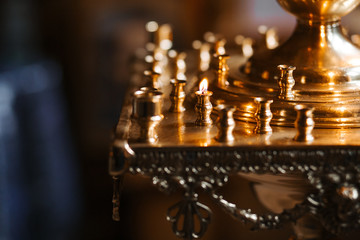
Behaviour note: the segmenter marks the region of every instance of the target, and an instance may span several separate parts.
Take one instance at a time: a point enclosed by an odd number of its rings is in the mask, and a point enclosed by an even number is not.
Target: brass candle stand
[[[292,90],[295,84],[295,81],[293,77],[293,72],[296,68],[296,67],[284,65],[279,65],[278,68],[280,71],[280,76],[278,82],[279,87],[280,91],[278,97],[279,99],[288,100],[293,100],[294,98],[293,90]]]
[[[151,144],[155,143],[158,139],[158,137],[155,129],[160,122],[163,118],[162,111],[162,96],[163,94],[159,91],[155,89],[151,88],[144,87],[140,89],[142,90],[136,91],[133,95],[133,109],[132,118],[136,120],[137,123],[140,127],[140,136],[137,141],[139,142],[143,142]]]
[[[271,120],[273,115],[270,109],[270,104],[274,101],[272,100],[271,100],[259,97],[254,100],[257,105],[257,110],[254,115],[254,116],[256,120],[257,124],[254,130],[255,133],[262,134],[270,134],[272,133],[272,129],[270,125]]]
[[[211,95],[212,96],[213,92],[207,90],[207,87],[200,87],[200,90],[195,92],[196,98],[197,98],[197,102],[195,106],[195,109],[197,116],[195,123],[195,125],[200,126],[208,126],[212,125],[212,120],[210,116],[211,113],[213,108],[210,99]],[[206,81],[206,85],[207,83],[207,79],[203,79],[202,83]]]
[[[219,116],[217,122],[218,129],[218,133],[215,139],[219,142],[231,143],[234,142],[235,138],[233,134],[233,128],[234,130],[236,124],[234,119],[233,117],[233,113],[236,109],[237,108],[233,106],[223,105],[218,105],[215,109],[219,112]]]
[[[217,72],[216,70],[217,78],[217,85],[223,87],[229,85],[228,80],[227,82],[229,72],[229,68],[227,62],[227,60],[231,57],[228,55],[216,55],[215,57],[217,64]]]
[[[184,189],[183,199],[169,208],[167,216],[176,236],[185,239],[195,239],[203,237],[212,217],[212,212],[207,206],[201,203],[197,192],[204,191],[212,201],[237,220],[249,224],[255,229],[270,229],[281,228],[284,223],[293,223],[297,240],[319,240],[334,235],[339,236],[353,229],[360,229],[360,141],[360,51],[343,33],[339,19],[359,5],[360,0],[276,0],[280,5],[298,18],[297,26],[292,36],[282,45],[274,45],[269,49],[249,54],[237,53],[226,55],[224,45],[209,42],[193,44],[198,51],[186,52],[190,59],[198,59],[193,64],[195,71],[187,72],[189,88],[183,88],[184,82],[174,79],[172,87],[169,79],[164,79],[164,94],[155,89],[145,88],[136,90],[145,83],[131,82],[113,140],[109,161],[109,173],[115,180],[113,216],[116,221],[119,217],[121,180],[126,173],[140,174],[149,177],[154,185],[162,191],[170,193],[179,189]],[[258,214],[228,201],[219,192],[232,175],[239,175],[254,183],[253,190],[259,200],[271,213]],[[196,93],[192,87],[197,85],[201,74],[209,76],[210,90],[200,88]],[[215,45],[216,56],[212,57],[208,48]],[[212,118],[218,115],[217,128],[212,126]],[[170,66],[163,66],[165,72],[169,70]],[[212,112],[212,104],[217,105]],[[174,90],[168,95],[170,87]],[[166,109],[162,109],[162,100]]]
[[[178,113],[183,112],[186,110],[184,106],[183,105],[185,99],[186,93],[185,95],[184,87],[186,84],[186,80],[173,79],[172,78],[171,83],[173,86],[171,94],[170,93],[171,106],[169,110],[170,112],[174,112]]]
[[[297,130],[297,133],[294,139],[295,141],[312,142],[314,139],[312,132],[313,129],[315,124],[312,117],[314,108],[303,106],[305,105],[298,105],[294,107],[297,112],[297,118],[295,122],[295,126]]]
[[[159,89],[160,87],[159,78],[160,74],[156,72],[150,70],[146,70],[144,71],[144,75],[148,80],[146,81],[148,81],[147,85],[152,88],[155,89]]]

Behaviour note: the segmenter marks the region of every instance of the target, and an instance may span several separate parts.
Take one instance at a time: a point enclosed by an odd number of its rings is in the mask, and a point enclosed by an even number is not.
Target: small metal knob
[[[132,118],[135,119],[140,127],[140,138],[137,140],[140,142],[155,143],[158,139],[156,131],[156,126],[162,121],[163,117],[161,107],[162,109],[162,103],[163,99],[162,97],[163,93],[155,89],[149,88],[144,87],[137,91],[133,95],[133,109]]]
[[[280,89],[280,91],[278,97],[279,99],[288,100],[293,100],[294,98],[293,90],[292,90],[295,84],[295,81],[293,77],[293,72],[296,68],[296,67],[285,65],[278,65],[278,69],[280,70],[280,77],[278,81],[278,85]]]
[[[234,141],[235,139],[233,135],[233,128],[234,130],[236,124],[235,123],[233,116],[234,111],[236,110],[236,106],[225,105],[221,104],[216,107],[217,112],[218,110],[219,116],[217,122],[218,132],[217,136],[215,138],[217,141],[222,142],[227,142],[229,143]]]
[[[294,138],[295,141],[304,142],[310,142],[314,140],[312,133],[315,123],[313,119],[313,112],[314,108],[303,105],[297,105],[296,104],[295,109],[297,112],[297,118],[295,122],[295,128],[297,129],[297,133],[295,137]]]
[[[185,98],[186,95],[184,90],[184,86],[185,86],[187,81],[185,80],[174,79],[170,81],[173,86],[172,91],[170,94],[171,106],[169,110],[170,112],[174,112],[178,113],[183,112],[186,110],[184,106],[183,105]]]
[[[257,105],[257,111],[256,111],[254,116],[257,123],[257,125],[254,130],[254,133],[261,134],[268,134],[272,133],[272,129],[270,125],[271,120],[273,116],[273,115],[270,108],[270,104],[274,101],[269,99],[259,97],[254,99],[254,100]]]

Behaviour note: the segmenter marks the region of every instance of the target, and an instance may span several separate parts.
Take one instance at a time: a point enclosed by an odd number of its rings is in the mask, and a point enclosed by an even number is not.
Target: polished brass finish
[[[319,239],[323,231],[318,221],[333,235],[360,227],[358,180],[360,176],[360,143],[360,49],[350,42],[344,34],[340,24],[340,17],[348,13],[359,4],[360,0],[277,0],[281,6],[298,17],[298,23],[294,33],[287,42],[274,49],[267,43],[249,59],[253,52],[231,55],[231,59],[222,59],[218,56],[226,56],[224,42],[217,42],[214,34],[210,41],[216,53],[210,64],[210,50],[200,53],[199,72],[192,72],[187,91],[197,84],[201,75],[211,76],[212,92],[202,88],[198,91],[188,91],[189,100],[192,94],[198,99],[195,108],[175,114],[170,112],[165,113],[166,119],[155,132],[155,128],[163,118],[161,111],[162,94],[152,87],[135,92],[133,106],[133,118],[139,124],[129,124],[121,117],[115,134],[110,161],[110,175],[117,177],[127,172],[138,173],[150,178],[153,184],[163,191],[170,192],[179,187],[184,189],[184,199],[170,208],[168,220],[172,222],[175,234],[185,239],[200,238],[204,234],[212,212],[200,202],[196,193],[200,190],[208,194],[212,200],[235,218],[258,229],[276,228],[287,222],[297,222],[295,228],[298,239]],[[257,196],[273,214],[262,215],[238,207],[221,196],[218,191],[228,180],[231,175],[240,175],[255,183]],[[159,73],[169,73],[164,52],[170,49],[158,42],[154,52],[154,69],[160,69]],[[219,119],[217,133],[210,117],[212,106],[211,101],[223,104],[217,108]],[[114,218],[118,220],[119,192],[117,187],[114,191]],[[181,99],[181,91],[174,86],[172,97]],[[163,92],[169,92],[169,77],[163,83]],[[194,217],[201,223],[199,232],[194,227]],[[182,103],[176,104],[174,99],[166,99],[166,107],[173,101],[174,108]],[[126,103],[122,113],[130,112],[131,104]],[[226,109],[225,105],[236,105],[236,110]],[[316,223],[306,218],[310,212]],[[284,190],[286,197],[280,196],[275,196]],[[297,67],[296,75],[291,76],[295,66]],[[236,119],[243,120],[234,124],[233,115]],[[219,67],[220,63],[231,67]],[[213,77],[213,70],[217,71],[217,76]],[[313,130],[315,121],[318,128]],[[212,71],[208,71],[209,63]],[[115,187],[119,182],[115,179]],[[280,188],[278,192],[272,190]]]
[[[152,144],[156,142],[158,138],[156,130],[156,126],[160,123],[163,118],[162,112],[161,107],[162,109],[162,92],[154,89],[148,88],[143,88],[137,91],[133,95],[133,107],[132,118],[135,119],[137,123],[140,127],[140,137],[136,140],[139,142],[144,142]]]
[[[154,71],[146,70],[144,71],[144,75],[148,80],[148,81],[147,85],[152,88],[157,89],[159,89],[160,88],[159,79],[160,74]]]
[[[228,81],[227,80],[229,72],[229,67],[226,60],[230,58],[230,56],[225,54],[226,55],[216,55],[214,56],[216,60],[217,64],[216,74],[217,76],[217,82],[218,86],[223,87],[229,85]]]
[[[294,138],[295,141],[304,142],[311,142],[315,139],[314,138],[312,134],[312,131],[314,127],[315,123],[313,119],[313,112],[314,108],[305,106],[303,105],[298,105],[294,107],[297,112],[297,118],[295,124],[296,130],[297,128],[297,133],[295,137]]]
[[[271,100],[259,97],[260,98],[255,98],[254,100],[257,105],[257,109],[254,116],[256,120],[257,124],[254,130],[254,133],[261,134],[270,134],[272,133],[272,129],[270,125],[271,120],[273,115],[270,108],[270,104],[274,101],[272,100]]]
[[[236,109],[236,107],[228,105],[219,105],[215,108],[219,114],[219,116],[217,120],[218,133],[216,137],[214,138],[219,142],[223,142],[230,143],[234,141],[235,139],[233,134],[233,130],[235,127],[235,121],[233,117],[233,114]]]
[[[195,110],[197,114],[197,118],[195,122],[195,125],[200,126],[208,126],[212,125],[212,120],[210,117],[210,115],[212,111],[212,105],[210,99],[213,93],[210,91],[206,91],[204,92],[200,91],[196,91],[195,94],[197,98],[197,102],[195,106]]]
[[[251,61],[253,74],[259,75],[266,70],[270,72],[270,79],[274,74],[274,66],[285,63],[298,67],[298,80],[305,76],[307,84],[327,84],[331,82],[340,83],[355,80],[359,80],[360,54],[360,49],[355,46],[351,42],[343,33],[340,23],[340,18],[347,14],[357,6],[360,2],[359,0],[327,0],[321,1],[305,0],[301,1],[295,0],[277,0],[280,5],[298,18],[298,24],[292,36],[282,45],[272,51],[255,56]],[[332,76],[329,76],[329,72],[333,72]]]
[[[316,108],[314,119],[318,128],[347,128],[360,127],[360,48],[353,43],[344,33],[341,23],[341,17],[349,13],[359,4],[360,0],[325,0],[321,1],[305,0],[277,0],[280,5],[298,18],[297,25],[294,32],[290,38],[282,44],[274,49],[263,48],[259,51],[255,51],[253,57],[246,59],[232,55],[228,62],[230,68],[228,80],[230,85],[216,84],[223,91],[214,91],[214,100],[224,100],[226,104],[234,104],[238,107],[234,115],[235,119],[246,121],[253,121],[248,117],[254,114],[253,101],[253,96],[265,97],[274,99],[272,106],[273,117],[272,125],[283,126],[293,126],[296,118],[295,105],[300,104],[309,104]],[[284,64],[297,67],[293,77],[296,83],[292,90],[293,96],[277,98],[279,86],[279,77],[277,66]]]
[[[185,98],[186,95],[184,90],[184,86],[185,86],[187,81],[185,80],[174,79],[170,81],[173,86],[171,94],[170,93],[171,106],[169,110],[171,112],[175,112],[180,113],[178,112],[183,112],[186,110],[184,106],[183,105]]]
[[[278,65],[278,69],[281,71],[279,81],[278,79],[278,84],[280,89],[278,97],[279,99],[288,100],[292,100],[294,99],[294,95],[292,89],[294,87],[295,83],[295,81],[293,77],[293,72],[296,68],[296,67],[284,65]]]
[[[360,154],[360,129],[314,129],[317,138],[312,142],[301,142],[293,141],[292,136],[296,134],[296,129],[273,126],[273,133],[269,135],[252,134],[253,124],[245,122],[237,122],[233,132],[236,139],[232,142],[221,142],[213,140],[217,135],[216,128],[211,126],[199,128],[193,124],[195,113],[193,109],[177,114],[165,112],[166,121],[162,122],[158,130],[159,139],[155,145],[137,141],[130,141],[128,145],[124,143],[137,137],[137,133],[141,127],[137,124],[124,124],[124,118],[131,109],[131,105],[128,101],[124,106],[116,132],[113,146],[114,152],[111,166],[117,166],[116,173],[110,168],[111,176],[120,176],[127,172],[135,173],[150,177],[153,184],[163,191],[170,192],[178,188],[185,188],[185,202],[175,205],[183,208],[192,209],[190,215],[198,211],[200,204],[198,199],[189,193],[196,193],[201,189],[211,197],[222,208],[237,219],[258,228],[273,228],[290,221],[296,221],[311,211],[316,217],[326,221],[327,230],[336,231],[349,228],[358,227],[358,214],[357,194],[356,184],[360,171],[357,167]],[[263,183],[270,177],[272,184],[281,188],[285,185],[296,186],[295,191],[287,192],[291,201],[296,201],[296,205],[292,205],[284,211],[269,215],[260,215],[249,210],[243,209],[228,201],[216,191],[224,185],[229,178],[240,173],[253,174]],[[347,207],[357,206],[348,213],[354,214],[347,219],[334,205],[344,210],[352,209]],[[310,192],[298,192],[298,186],[307,185],[312,187]],[[118,202],[117,192],[115,192],[115,210],[117,210]],[[284,206],[282,197],[279,201],[280,206]],[[339,185],[339,179],[343,179],[343,185]],[[169,104],[170,99],[165,99],[165,104]],[[290,176],[297,176],[296,181]],[[183,220],[187,223],[192,220]]]

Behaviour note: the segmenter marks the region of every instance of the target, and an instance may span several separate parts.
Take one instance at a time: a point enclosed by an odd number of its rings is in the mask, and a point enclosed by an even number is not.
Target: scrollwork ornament
[[[198,201],[198,197],[196,193],[192,193],[188,192],[183,200],[170,207],[167,214],[167,220],[171,222],[173,231],[178,237],[185,239],[196,239],[200,238],[204,235],[211,220],[212,211],[206,206]],[[197,222],[199,226],[196,230],[196,222]]]
[[[173,206],[170,210],[176,209],[183,214],[186,208],[189,215],[195,216],[197,209],[207,209],[207,207],[199,203],[197,198],[190,194],[200,188],[205,189],[213,200],[217,203],[228,213],[242,222],[251,224],[253,229],[266,229],[279,228],[282,224],[295,221],[308,213],[312,213],[328,231],[334,234],[339,234],[350,229],[360,228],[360,204],[359,200],[360,178],[360,166],[358,162],[360,154],[360,150],[354,149],[310,149],[302,150],[296,149],[290,150],[280,149],[262,150],[231,148],[226,150],[219,148],[207,148],[206,152],[202,149],[188,151],[183,149],[176,151],[167,150],[136,149],[137,157],[130,160],[129,172],[143,174],[152,178],[154,184],[162,191],[171,192],[179,187],[185,189],[184,200]],[[221,195],[217,194],[217,189],[222,187],[228,180],[229,176],[238,172],[262,174],[268,173],[273,174],[303,174],[312,186],[314,190],[305,198],[304,202],[280,214],[270,214],[261,216],[244,209],[239,208],[235,205],[226,201]],[[168,219],[174,224],[176,218],[172,215]],[[179,233],[180,229],[174,228]]]

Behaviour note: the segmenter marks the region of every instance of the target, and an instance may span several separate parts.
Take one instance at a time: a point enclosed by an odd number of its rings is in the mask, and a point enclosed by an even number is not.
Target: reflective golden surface
[[[225,100],[227,104],[235,104],[238,110],[235,114],[235,118],[244,121],[254,122],[253,116],[255,112],[253,97],[265,97],[275,100],[271,107],[273,114],[272,125],[287,126],[293,126],[296,118],[294,106],[298,104],[306,104],[315,108],[314,119],[318,128],[331,128],[360,127],[360,48],[352,43],[344,33],[341,25],[340,18],[350,12],[359,4],[360,0],[277,0],[280,5],[298,18],[297,25],[293,34],[286,42],[274,49],[267,49],[255,52],[253,56],[247,60],[240,56],[232,56],[229,60],[230,73],[227,81],[230,85],[216,84],[222,91],[215,92],[215,98]],[[281,81],[281,72],[277,69],[277,65],[285,65],[297,67],[293,74],[295,85],[291,82]]]
[[[217,126],[213,125],[209,127],[200,127],[195,125],[196,115],[195,111],[190,108],[190,102],[186,111],[180,114],[163,111],[164,119],[157,128],[158,141],[151,147],[173,149],[182,148],[186,149],[187,147],[193,149],[199,147],[230,147],[255,149],[263,149],[270,147],[275,149],[279,148],[284,149],[303,149],[316,148],[324,145],[330,149],[334,147],[339,147],[343,146],[349,148],[352,146],[360,147],[360,129],[315,129],[311,132],[315,139],[311,143],[303,142],[298,142],[293,140],[297,133],[295,128],[282,127],[272,126],[272,135],[260,135],[253,132],[256,124],[237,121],[233,132],[234,140],[230,143],[223,143],[215,140],[218,133]],[[128,131],[130,139],[137,139],[141,128],[136,124],[132,124]],[[148,143],[130,141],[130,146],[135,152],[137,148],[149,147]],[[212,115],[213,122],[217,116]]]
[[[294,107],[297,112],[297,118],[295,122],[295,128],[297,129],[297,133],[293,140],[297,141],[308,142],[312,142],[314,139],[312,132],[313,129],[315,124],[312,117],[313,115],[313,110],[315,109],[302,105],[298,105]]]
[[[171,82],[172,86],[173,84],[172,91],[170,94],[171,106],[169,110],[171,112],[176,112],[178,113],[183,112],[186,110],[183,104],[186,95],[184,89],[185,83],[186,85],[186,80],[172,79]]]
[[[158,138],[156,130],[157,125],[162,121],[163,117],[162,112],[162,107],[163,95],[160,91],[150,88],[144,87],[137,91],[133,95],[132,117],[140,128],[140,135],[136,140],[140,142],[144,142],[152,144],[156,142]]]
[[[276,0],[280,5],[289,12],[300,18],[305,19],[314,20],[312,21],[321,20],[333,20],[338,19],[343,16],[347,14],[355,8],[360,2],[359,0]]]
[[[208,91],[204,93],[200,91],[196,91],[197,102],[195,106],[195,109],[197,117],[195,124],[198,126],[211,126],[213,121],[211,120],[210,115],[212,111],[212,107],[213,109],[210,99],[211,95],[212,97],[212,92]]]
[[[217,112],[218,110],[219,116],[217,120],[218,133],[215,139],[220,142],[224,142],[229,143],[233,142],[235,139],[233,135],[233,129],[234,129],[236,125],[235,121],[233,117],[233,112],[237,109],[233,106],[224,105],[220,105],[216,107]]]
[[[273,115],[272,114],[270,108],[270,104],[273,103],[273,100],[269,100],[264,98],[259,97],[254,100],[257,105],[257,109],[254,115],[254,116],[256,120],[257,124],[254,130],[255,133],[262,134],[268,134],[272,133],[272,129],[270,125],[271,120]]]

